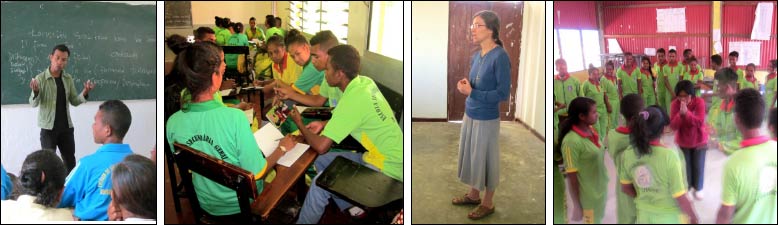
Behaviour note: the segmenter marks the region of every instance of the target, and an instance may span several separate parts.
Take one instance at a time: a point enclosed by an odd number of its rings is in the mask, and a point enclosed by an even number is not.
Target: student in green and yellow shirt
[[[398,181],[403,181],[403,160],[402,133],[389,105],[371,78],[357,75],[360,61],[359,54],[355,48],[349,45],[338,45],[328,50],[329,60],[325,71],[325,79],[331,85],[341,89],[343,94],[329,121],[317,121],[309,123],[307,127],[303,125],[299,112],[293,110],[290,116],[300,130],[306,141],[320,155],[314,164],[319,171],[323,171],[336,156],[342,156],[380,172]],[[312,183],[300,213],[298,223],[314,223],[318,222],[331,198],[336,199],[336,203],[340,200],[339,207],[346,203],[333,194],[315,185],[317,177]],[[344,152],[329,152],[329,147],[334,143],[339,143],[349,134],[367,149],[366,153]]]
[[[683,61],[682,59],[683,70],[681,74],[682,75],[692,70],[701,71],[703,70],[699,64],[695,65],[691,65],[690,59],[695,57],[693,53],[692,49],[685,49],[683,53]]]
[[[690,70],[689,71],[685,71],[681,79],[682,80],[688,80],[695,84],[696,94],[696,96],[701,96],[701,88],[703,84],[702,82],[704,77],[703,73],[701,69],[699,69],[699,65],[697,64],[697,60],[696,58],[692,56],[687,60],[689,65]]]
[[[178,111],[169,118],[166,125],[166,135],[170,149],[174,149],[173,143],[183,144],[214,157],[252,172],[255,176],[250,179],[256,180],[257,194],[262,192],[264,182],[263,178],[269,170],[273,169],[278,159],[285,154],[286,150],[294,147],[295,143],[292,137],[288,136],[282,139],[278,147],[271,155],[264,157],[255,140],[245,116],[240,110],[229,108],[213,99],[213,93],[219,89],[225,67],[223,52],[214,44],[210,42],[197,42],[186,51],[179,54],[185,54],[187,58],[194,58],[195,55],[199,56],[197,65],[207,64],[215,67],[194,66],[186,63],[177,63],[178,66],[187,66],[176,71],[189,71],[183,74],[187,79],[206,81],[197,83],[187,83],[187,89],[193,90],[193,101],[187,109]],[[192,178],[200,205],[207,213],[216,216],[234,215],[241,212],[235,191],[194,173]]]
[[[242,23],[239,22],[234,24],[233,28],[234,34],[229,37],[225,44],[227,46],[248,46],[249,44],[248,39],[246,35],[242,33],[244,28]],[[228,68],[233,69],[245,68],[245,64],[243,65],[238,65],[238,58],[243,55],[235,54],[225,54],[225,60]]]
[[[712,94],[706,94],[702,95],[703,99],[710,95],[711,102],[708,113],[707,112],[708,116],[706,118],[706,123],[708,127],[713,127],[713,123],[715,122],[715,119],[718,115],[719,110],[721,103],[721,99],[718,94],[718,86],[717,84],[718,78],[714,76],[714,85],[705,85],[712,89]],[[717,54],[710,57],[710,66],[713,71],[716,72],[721,68],[723,61],[722,57]]]
[[[666,95],[668,95],[668,91],[665,87],[663,76],[663,68],[666,64],[667,66],[666,51],[664,48],[659,48],[656,53],[657,59],[658,60],[654,65],[652,69],[656,78],[656,84],[657,104],[666,109],[670,107],[670,105],[666,105],[664,100]]]
[[[740,79],[738,82],[739,90],[750,88],[758,90],[760,89],[758,81],[754,75],[756,67],[755,64],[751,63],[746,66],[746,70],[744,79]]]
[[[641,60],[641,65],[640,74],[638,77],[638,83],[639,91],[638,89],[639,94],[643,97],[644,101],[647,105],[654,105],[656,102],[656,96],[654,88],[653,75],[652,75],[650,58],[644,56]]]
[[[562,158],[561,154],[556,147],[558,147],[558,120],[557,113],[561,108],[555,105],[553,112],[553,146],[554,146],[552,163],[554,184],[553,183],[554,190],[553,194],[554,220],[554,224],[564,224],[568,223],[567,218],[566,193],[566,184],[558,165],[562,163]]]
[[[560,110],[558,113],[561,119],[562,119],[568,116],[567,110],[566,109],[570,102],[577,97],[581,96],[581,92],[580,88],[581,84],[577,79],[571,77],[567,71],[567,67],[565,59],[557,59],[555,63],[559,72],[559,74],[554,77],[553,85],[554,100],[554,104],[564,109]]]
[[[269,56],[273,62],[272,67],[272,80],[265,81],[263,82],[255,81],[255,85],[261,85],[274,88],[267,88],[263,89],[266,99],[274,96],[273,90],[275,87],[286,86],[292,86],[298,79],[304,68],[296,64],[286,50],[286,46],[282,37],[277,35],[272,37],[266,42]]]
[[[640,70],[635,64],[635,60],[633,55],[629,52],[624,54],[625,60],[625,64],[617,70],[616,75],[619,82],[618,83],[619,90],[622,97],[629,94],[639,94],[638,85],[638,79],[640,75]]]
[[[615,68],[612,61],[608,61],[605,66],[605,74],[601,79],[601,83],[605,90],[610,106],[607,110],[608,114],[608,130],[615,129],[619,124],[619,119],[620,115],[618,111],[619,107],[620,99],[618,88],[618,81],[614,73]]]
[[[565,170],[569,184],[571,199],[573,203],[570,208],[572,212],[571,221],[582,221],[588,224],[601,223],[604,215],[607,185],[609,179],[604,164],[604,151],[600,143],[600,138],[596,131],[591,127],[599,118],[595,101],[585,97],[580,97],[573,100],[568,107],[569,117],[560,123],[560,134],[562,138],[558,147],[562,151]]]
[[[627,195],[633,197],[637,211],[636,223],[640,224],[655,223],[669,223],[673,224],[684,223],[698,224],[698,219],[691,203],[686,196],[687,189],[681,159],[676,151],[670,149],[660,143],[660,139],[664,129],[669,123],[669,119],[660,107],[648,107],[633,117],[633,122],[630,126],[630,146],[623,152],[623,168],[619,172],[619,179],[621,186],[621,191]]]
[[[302,66],[303,68],[302,72],[297,80],[292,86],[292,88],[300,93],[318,95],[319,93],[320,85],[323,80],[324,72],[316,69],[312,62],[311,57],[310,45],[303,35],[299,34],[287,37],[288,52],[296,64]]]
[[[734,104],[734,96],[737,92],[737,74],[730,68],[723,68],[716,72],[716,76],[718,80],[718,86],[719,96],[722,100],[717,112],[711,114],[711,116],[717,117],[712,121],[713,129],[712,136],[716,137],[718,149],[729,155],[739,148],[739,144],[742,139],[742,134],[735,128],[733,110]]]
[[[730,52],[727,59],[728,61],[729,67],[734,71],[735,71],[738,76],[738,82],[739,82],[745,78],[745,73],[742,69],[737,66],[737,62],[739,57],[739,53],[737,51],[734,51]]]
[[[765,104],[759,92],[753,89],[746,89],[739,92],[735,98],[735,122],[744,139],[740,144],[740,149],[732,154],[724,167],[722,185],[722,204],[719,210],[716,222],[720,224],[726,223],[753,224],[776,224],[778,219],[778,200],[776,196],[776,164],[778,166],[776,150],[778,146],[775,141],[760,132],[761,126],[765,113]]]
[[[224,21],[221,22],[223,23],[221,27],[222,28],[217,31],[215,29],[216,33],[216,44],[220,46],[222,46],[226,45],[227,41],[233,33],[235,33],[232,29],[233,23],[230,22],[228,18],[224,18]]]
[[[249,23],[250,27],[246,29],[246,33],[248,40],[258,39],[263,41],[267,40],[265,38],[264,31],[261,27],[257,27],[256,24],[256,19],[253,17],[251,17]]]
[[[630,144],[629,136],[631,132],[629,127],[625,126],[621,126],[613,130],[610,130],[608,136],[608,141],[607,150],[613,160],[617,174],[622,173],[624,169],[623,162],[623,154]],[[617,223],[622,224],[634,224],[636,220],[636,213],[635,204],[633,198],[620,191],[620,185],[616,182],[617,197]],[[626,96],[622,99],[620,111],[622,115],[626,118],[627,124],[644,108],[644,103],[642,98],[636,94],[631,94]]]
[[[778,86],[776,76],[777,78],[778,61],[774,59],[770,61],[771,67],[771,73],[766,77],[765,88],[765,99],[767,109],[777,107],[776,94],[778,91]]]
[[[663,86],[658,86],[657,89],[663,89],[664,94],[664,99],[658,99],[660,106],[668,106],[665,109],[668,114],[670,113],[670,108],[672,100],[675,99],[675,94],[674,90],[676,85],[679,80],[683,70],[684,66],[678,63],[677,58],[677,53],[675,49],[671,49],[668,53],[669,63],[662,68],[662,73],[660,78],[662,81]]]
[[[588,71],[589,73],[589,77],[582,86],[582,95],[591,99],[595,100],[597,107],[597,111],[599,115],[599,119],[597,121],[593,126],[596,132],[603,134],[607,134],[608,118],[607,108],[611,108],[605,93],[605,89],[600,82],[601,80],[600,73],[598,69],[591,66]],[[604,139],[604,136],[600,138]]]
[[[339,88],[330,86],[326,81],[326,79],[322,79],[319,88],[318,94],[310,94],[297,92],[291,88],[280,87],[276,90],[278,98],[285,100],[290,99],[304,105],[316,107],[326,106],[335,107],[343,93]],[[325,30],[316,33],[310,40],[310,62],[308,66],[312,65],[318,71],[324,72],[329,58],[327,51],[331,48],[339,44],[337,39],[331,31]]]

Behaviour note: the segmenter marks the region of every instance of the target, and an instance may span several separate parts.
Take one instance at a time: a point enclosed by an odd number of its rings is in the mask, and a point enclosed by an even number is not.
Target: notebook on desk
[[[284,136],[275,126],[269,123],[264,126],[254,133],[254,136],[260,149],[262,150],[263,154],[266,158],[272,154],[278,146],[281,140]],[[277,164],[287,167],[291,167],[297,160],[309,147],[309,145],[301,143],[297,143],[294,148],[288,150],[285,155],[278,160]]]

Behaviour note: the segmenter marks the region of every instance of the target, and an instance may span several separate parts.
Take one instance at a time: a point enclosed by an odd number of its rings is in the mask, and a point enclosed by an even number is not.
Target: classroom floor
[[[468,186],[460,182],[457,177],[458,148],[461,123],[427,122],[412,122],[412,184],[412,223],[441,223],[445,224],[468,223],[545,223],[545,144],[523,126],[514,122],[502,122],[500,129],[500,182],[494,197],[496,212],[488,217],[476,221],[468,219],[467,214],[475,207],[469,206],[455,206],[451,204],[452,197],[461,196],[469,190]]]
[[[721,204],[721,192],[722,172],[727,158],[726,155],[717,149],[709,149],[706,153],[704,176],[704,184],[703,189],[704,199],[701,201],[696,200],[689,193],[689,198],[692,202],[701,224],[710,224],[715,223],[717,213]],[[605,154],[605,162],[610,180],[608,186],[608,190],[605,214],[603,220],[603,224],[614,224],[617,222],[616,205],[616,192],[615,185],[617,181],[617,176],[612,159],[608,154]],[[675,147],[673,134],[665,134],[662,138],[662,142],[667,145]],[[567,197],[568,205],[572,204],[568,190]],[[568,218],[570,218],[570,212],[568,212]]]

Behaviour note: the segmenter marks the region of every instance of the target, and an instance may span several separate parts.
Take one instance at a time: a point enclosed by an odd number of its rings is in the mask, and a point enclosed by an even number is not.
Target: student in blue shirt
[[[101,104],[94,118],[92,130],[95,143],[104,144],[92,154],[81,158],[74,169],[67,177],[59,206],[60,208],[69,207],[75,207],[74,216],[80,220],[95,220],[104,221],[108,219],[107,210],[111,200],[110,196],[112,184],[111,175],[114,165],[123,160],[125,156],[133,154],[128,144],[122,144],[123,140],[131,124],[132,119],[130,111],[124,103],[118,100],[110,100]]]
[[[2,187],[0,195],[0,200],[6,200],[12,191],[13,185],[11,182],[10,178],[4,168],[0,164],[0,169],[2,169],[0,176],[1,176],[2,183]]]

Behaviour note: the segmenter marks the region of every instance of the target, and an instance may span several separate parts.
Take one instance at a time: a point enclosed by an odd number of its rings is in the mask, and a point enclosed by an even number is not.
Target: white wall
[[[544,47],[545,35],[545,26],[544,22],[545,8],[544,2],[537,2],[525,1],[522,26],[521,57],[519,68],[518,86],[516,94],[518,102],[516,114],[516,118],[520,119],[532,129],[544,136],[545,136],[545,112],[544,105],[545,82],[543,78],[545,62],[545,51]]]
[[[37,124],[37,119],[39,108],[33,108],[27,104],[18,104],[16,105],[1,105],[0,110],[4,119],[0,120],[2,130],[0,149],[2,149],[2,165],[7,171],[18,175],[25,157],[33,151],[41,149],[40,140],[40,129]],[[127,100],[123,101],[129,108],[133,117],[131,126],[123,141],[129,145],[134,152],[148,157],[156,142],[156,100]],[[91,126],[98,108],[102,101],[90,101],[76,107],[70,106],[71,118],[74,126],[75,152],[76,160],[95,152],[99,145],[94,143]]]
[[[447,118],[447,63],[449,2],[412,2],[412,30],[411,34],[412,42],[411,50],[412,66],[411,78],[412,82],[412,118]]]

